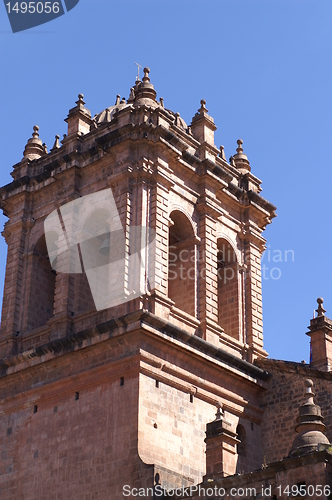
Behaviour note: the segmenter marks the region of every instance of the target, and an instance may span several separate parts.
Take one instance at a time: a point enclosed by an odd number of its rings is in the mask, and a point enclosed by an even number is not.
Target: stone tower
[[[0,465],[6,469],[4,499],[30,492],[25,498],[59,498],[56,494],[76,499],[93,498],[97,488],[101,498],[123,499],[123,487],[153,487],[157,477],[162,485],[198,484],[205,474],[205,427],[221,404],[234,444],[227,474],[260,467],[260,394],[264,390],[267,373],[252,362],[265,357],[262,332],[261,257],[265,243],[262,232],[274,216],[275,207],[260,196],[261,182],[252,172],[240,139],[235,153],[227,163],[223,148],[214,146],[215,125],[203,100],[189,127],[179,114],[166,109],[150,81],[148,67],[141,82],[138,78],[127,100],[117,95],[116,103],[92,118],[80,93],[76,106],[67,113],[68,133],[60,143],[58,135],[50,153],[40,139],[37,125],[25,148],[23,158],[12,170],[13,181],[1,189],[1,206],[8,219],[3,232],[8,248],[0,342],[1,372],[1,458]]]

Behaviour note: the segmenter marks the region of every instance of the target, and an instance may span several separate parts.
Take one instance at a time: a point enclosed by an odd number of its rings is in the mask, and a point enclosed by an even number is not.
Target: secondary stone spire
[[[226,161],[226,158],[224,150],[224,146],[222,145],[221,144],[220,149],[219,157]]]
[[[52,152],[60,148],[60,141],[59,143],[60,136],[57,134],[55,137],[55,141],[51,150],[51,152]]]
[[[310,364],[312,368],[318,369],[324,371],[332,371],[332,321],[324,315],[326,311],[323,307],[323,298],[317,298],[318,307],[316,308],[317,316],[310,320],[309,332],[306,333],[311,339],[310,343],[311,345],[311,355]]]
[[[236,150],[237,152],[233,157],[236,168],[242,173],[245,173],[250,172],[251,169],[250,164],[246,155],[244,154],[242,144],[243,146],[243,140],[239,138],[237,142],[238,146]]]
[[[156,98],[157,93],[156,92],[153,85],[150,82],[150,78],[149,76],[150,70],[147,66],[143,69],[144,73],[144,76],[141,83],[139,80],[136,80],[135,95],[134,106],[141,105],[146,105],[150,107],[157,107],[158,105]]]
[[[324,316],[326,311],[323,307],[323,305],[322,305],[324,301],[323,298],[317,298],[318,307],[316,311],[317,313],[317,317]]]
[[[323,422],[323,417],[321,414],[321,408],[313,402],[315,394],[312,390],[313,382],[310,378],[305,380],[306,391],[305,395],[307,398],[307,402],[300,406],[299,411],[299,416],[297,419],[297,424],[294,430],[299,434],[294,441],[289,456],[297,456],[306,454],[316,450],[320,444],[325,444],[329,445],[329,441],[325,435],[325,426]]]
[[[206,102],[203,98],[200,102],[201,105],[198,111],[192,119],[191,128],[192,133],[195,139],[202,143],[206,143],[211,146],[214,146],[214,133],[217,128],[212,117],[208,114],[208,110],[206,107]]]
[[[206,475],[204,476],[204,480],[220,478],[234,474],[236,470],[236,455],[237,457],[236,447],[239,442],[237,435],[232,428],[232,424],[225,419],[225,415],[221,402],[217,406],[217,411],[215,420],[206,424],[206,436],[205,440],[206,446]]]
[[[32,137],[28,140],[23,153],[25,159],[26,158],[27,158],[31,160],[37,159],[44,155],[45,153],[45,148],[43,144],[41,139],[39,137],[39,127],[40,126],[36,125],[33,128],[34,133],[33,131]]]
[[[88,133],[90,129],[91,119],[91,112],[85,107],[85,103],[83,99],[84,95],[80,93],[76,102],[76,106],[69,110],[68,116],[65,120],[68,124],[68,131],[67,136],[69,137],[76,134],[82,135]]]

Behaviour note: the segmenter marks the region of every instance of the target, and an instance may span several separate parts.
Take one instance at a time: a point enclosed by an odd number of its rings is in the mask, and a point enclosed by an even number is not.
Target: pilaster
[[[309,332],[307,334],[311,339],[311,347],[310,366],[316,369],[328,372],[332,370],[332,320],[331,320],[325,316],[325,310],[323,307],[323,299],[318,297],[317,301],[318,305],[316,317],[310,320]]]
[[[203,479],[205,481],[211,479],[215,479],[234,475],[236,473],[237,457],[237,451],[236,447],[239,442],[237,435],[232,429],[232,425],[224,417],[221,408],[218,408],[215,420],[207,424],[206,429],[206,436],[205,440],[206,444],[206,474]]]

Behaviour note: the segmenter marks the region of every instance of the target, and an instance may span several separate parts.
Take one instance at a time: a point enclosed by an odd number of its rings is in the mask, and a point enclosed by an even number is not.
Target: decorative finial
[[[36,124],[33,128],[34,132],[33,131],[32,135],[34,138],[38,138],[39,136],[39,132],[38,134],[39,128],[38,124],[37,126]]]
[[[84,97],[85,96],[81,93],[79,94],[78,95],[78,100],[76,102],[77,107],[80,109],[84,108],[85,103],[83,99]]]
[[[131,87],[130,91],[130,95],[127,102],[130,103],[134,101],[135,97],[134,87]]]
[[[326,311],[323,307],[323,305],[322,305],[324,301],[323,298],[317,298],[318,307],[316,311],[318,317],[324,316]]]
[[[115,105],[119,105],[120,103],[121,96],[119,94],[116,96],[116,100]]]
[[[121,100],[120,104],[125,104],[126,103],[126,99],[123,97]]]
[[[55,141],[53,146],[51,150],[51,153],[54,149],[55,150],[60,148],[60,144],[59,141],[60,137],[59,135],[55,135]]]
[[[134,91],[135,91],[135,95],[134,106],[135,107],[143,105],[151,107],[155,109],[160,106],[156,99],[157,94],[152,83],[151,84],[149,76],[150,70],[148,67],[144,67],[143,72],[144,70],[144,76],[141,82],[137,80]]]
[[[45,144],[43,143],[39,137],[39,125],[34,125],[33,130],[32,137],[28,140],[23,153],[24,157],[24,158],[28,158],[30,160],[34,160],[39,158],[43,155],[47,153],[47,149]]]
[[[226,161],[226,158],[224,150],[224,146],[222,145],[221,144],[220,149],[219,157]]]
[[[164,101],[163,97],[159,97],[161,98],[159,99],[161,107],[164,108]]]
[[[232,156],[230,156],[229,160],[229,164],[235,167],[236,167],[235,160],[234,162],[234,157]]]
[[[251,170],[250,165],[250,164],[246,155],[244,154],[242,144],[243,146],[243,140],[238,138],[237,143],[238,146],[236,150],[237,151],[235,155],[233,156],[236,168],[243,174],[245,174]]]
[[[312,391],[313,383],[312,379],[306,379],[304,383],[306,387],[305,397],[308,398],[306,402],[299,407],[299,415],[297,419],[297,423],[295,430],[298,434],[293,443],[289,456],[297,456],[304,455],[313,451],[317,450],[319,446],[323,445],[323,447],[330,444],[325,435],[325,430],[326,428],[323,422],[324,419],[321,413],[321,408],[314,403],[314,392]]]
[[[305,396],[308,397],[307,404],[314,404],[313,398],[315,395],[315,394],[312,390],[313,385],[313,381],[310,379],[306,379],[305,381],[306,391]]]
[[[217,408],[216,419],[214,420],[222,420],[224,416],[223,407],[222,403],[217,403]]]
[[[238,154],[243,153],[243,149],[242,147],[243,141],[242,139],[238,139],[237,141],[238,147],[236,150]]]
[[[46,143],[43,143],[42,146],[45,154],[48,154],[47,147]]]
[[[147,67],[146,66],[143,70],[144,74],[143,81],[145,83],[149,83],[150,81],[150,79],[148,75],[149,75],[150,71],[151,70]]]
[[[198,109],[199,113],[205,113],[203,112],[207,113],[208,111],[208,110],[205,105],[206,105],[206,100],[204,99],[203,98],[200,102],[201,106],[199,110]]]

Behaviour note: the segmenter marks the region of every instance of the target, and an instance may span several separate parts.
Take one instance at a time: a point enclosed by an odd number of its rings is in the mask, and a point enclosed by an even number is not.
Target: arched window
[[[82,230],[82,240],[80,243],[80,250],[82,258],[83,272],[75,275],[75,312],[79,313],[96,309],[94,300],[89,283],[87,274],[92,280],[96,280],[95,275],[89,275],[90,270],[96,270],[100,269],[98,276],[98,286],[94,288],[96,302],[101,300],[98,295],[107,297],[111,284],[114,290],[119,286],[123,287],[123,277],[121,284],[115,275],[112,284],[111,281],[112,277],[109,276],[109,265],[111,253],[117,246],[113,240],[117,238],[117,234],[111,236],[110,223],[110,214],[105,208],[98,208],[91,213],[84,223]]]
[[[56,276],[54,271],[51,266],[46,245],[45,235],[43,235],[37,242],[34,248],[32,257],[28,306],[27,332],[46,324],[49,319],[53,316],[55,285],[55,280]]]
[[[217,244],[217,271],[218,279],[218,323],[224,330],[226,334],[236,339],[240,339],[240,305],[239,282],[238,264],[236,254],[231,245],[224,239],[218,239]]]
[[[196,263],[194,233],[190,222],[182,212],[175,210],[170,214],[171,224],[169,231],[168,277],[168,297],[175,302],[175,307],[182,310],[190,315],[195,316],[195,301],[196,279]]]
[[[246,432],[244,427],[240,424],[239,423],[236,429],[237,437],[237,438],[239,441],[237,445],[237,454],[240,456],[246,456]]]

